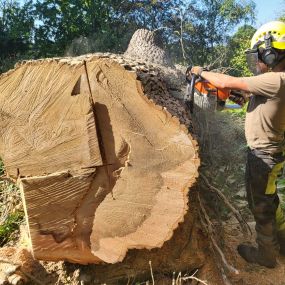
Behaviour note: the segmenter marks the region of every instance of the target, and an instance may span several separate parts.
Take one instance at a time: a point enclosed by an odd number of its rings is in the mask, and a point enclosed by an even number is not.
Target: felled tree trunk
[[[16,181],[21,189],[34,258],[45,260],[66,260],[82,264],[93,263],[116,263],[123,260],[129,249],[150,249],[160,247],[172,237],[174,231],[183,220],[188,208],[188,190],[196,180],[199,163],[196,142],[187,130],[191,122],[184,107],[169,95],[166,84],[159,74],[159,70],[131,60],[126,61],[124,57],[107,54],[96,54],[74,58],[48,59],[23,63],[0,77],[0,154],[5,164],[6,174]]]

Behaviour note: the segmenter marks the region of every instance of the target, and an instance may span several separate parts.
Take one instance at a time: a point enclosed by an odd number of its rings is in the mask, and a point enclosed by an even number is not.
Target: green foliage
[[[228,53],[229,60],[228,64],[231,68],[231,74],[234,76],[250,76],[252,75],[247,66],[247,64],[245,54],[245,50],[249,48],[250,48],[250,42],[252,37],[255,32],[255,30],[252,26],[246,25],[241,27],[240,27],[230,40],[228,45],[229,51],[229,55]]]
[[[2,246],[6,243],[11,240],[12,236],[12,232],[13,233],[19,229],[19,226],[23,220],[24,214],[23,212],[17,211],[19,212],[11,213],[2,225],[0,225],[0,246]]]
[[[22,58],[26,58],[31,56],[31,46],[32,48],[34,22],[33,5],[32,1],[27,1],[21,6],[17,1],[13,1],[3,0],[0,6],[0,73],[12,67],[14,63]]]
[[[20,209],[22,208],[20,200],[20,192],[18,188],[13,184],[5,180],[0,180],[0,246],[13,239],[13,233],[17,231],[21,222],[22,222],[24,214]],[[2,165],[2,171],[3,169],[3,162]]]
[[[248,104],[245,104],[242,108],[236,109],[229,109],[225,111],[231,114],[231,115],[235,117],[236,115],[236,117],[245,118],[247,107]]]
[[[120,52],[124,51],[131,36],[136,29],[142,27],[150,29],[155,29],[164,26],[171,26],[172,15],[175,11],[174,8],[182,4],[181,0],[166,1],[142,0],[138,1],[130,0],[126,1],[112,0],[104,0],[106,1],[92,0],[85,1],[77,0],[68,1],[50,0],[39,0],[36,4],[36,14],[41,24],[35,29],[35,45],[39,56],[48,56],[52,54],[61,55],[67,50],[76,50],[76,54],[80,53],[80,46],[82,46],[82,52],[103,51]]]
[[[74,39],[80,36],[88,36],[92,31],[95,35],[98,31],[103,31],[103,27],[106,23],[109,16],[109,11],[107,7],[110,1],[86,1],[74,0],[68,1],[49,0],[45,1],[37,1],[35,8],[37,18],[41,23],[35,28],[35,46],[38,56],[42,56],[63,55],[66,48],[72,41]]]
[[[220,66],[224,61],[226,56],[225,51],[225,47],[233,30],[237,25],[254,21],[254,15],[255,5],[253,1],[216,0],[201,0],[203,1],[190,0],[185,11],[185,25],[184,40],[187,54],[190,56],[193,64],[203,66],[207,65]]]
[[[229,73],[234,76],[250,76],[253,74],[249,70],[247,64],[245,54],[245,50],[250,48],[250,42],[252,37],[255,32],[255,30],[252,26],[248,25],[243,25],[245,26],[240,27],[236,33],[232,37],[229,42],[228,47],[228,61],[225,65],[230,67]],[[228,110],[229,113],[233,116],[244,118],[246,114],[247,104],[243,108]]]
[[[4,173],[4,165],[2,160],[0,158],[0,175],[3,175]]]
[[[187,57],[186,61],[201,65],[209,64],[220,58],[219,62],[223,61],[226,54],[226,44],[230,34],[235,26],[241,23],[248,22],[254,19],[254,3],[250,0],[243,1],[225,0],[204,0],[200,1],[192,0],[124,0],[69,0],[36,0],[16,1],[2,0],[0,7],[0,73],[6,70],[21,59],[60,56],[65,54],[76,55],[89,52],[100,51],[121,52],[125,50],[133,32],[138,28],[160,29],[164,43],[170,50],[177,63],[184,62],[181,45],[182,38]]]

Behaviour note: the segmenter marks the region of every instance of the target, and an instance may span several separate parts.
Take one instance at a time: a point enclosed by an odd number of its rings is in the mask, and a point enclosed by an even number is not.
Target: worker
[[[256,31],[251,41],[251,49],[246,51],[247,63],[254,76],[248,77],[234,77],[224,74],[206,71],[201,67],[196,66],[192,68],[191,72],[205,79],[218,88],[226,88],[239,90],[250,93],[245,122],[245,132],[248,148],[246,170],[246,187],[248,203],[256,223],[256,240],[257,246],[241,244],[237,247],[238,252],[248,263],[255,263],[272,269],[277,265],[276,258],[279,250],[285,256],[285,219],[282,211],[277,193],[276,184],[277,176],[283,167],[285,159],[285,141],[284,137],[285,127],[285,23],[280,21],[274,21],[263,25]]]

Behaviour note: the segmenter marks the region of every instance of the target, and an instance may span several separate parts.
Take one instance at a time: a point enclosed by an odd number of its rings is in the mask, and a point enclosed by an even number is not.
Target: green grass
[[[9,241],[13,239],[13,235],[12,234],[19,229],[19,226],[23,220],[24,216],[24,213],[20,211],[19,211],[9,215],[8,217],[2,225],[0,225],[0,246],[2,246],[8,242]]]
[[[4,165],[2,160],[0,158],[0,175],[3,175],[4,173]]]
[[[245,118],[247,107],[248,104],[246,103],[242,108],[236,109],[229,109],[225,110],[225,111],[230,113],[231,115],[240,117]],[[234,104],[233,102],[229,101],[229,104]]]
[[[23,211],[15,211],[14,208],[19,202],[20,200],[19,190],[15,185],[4,180],[0,180],[0,215],[1,219],[0,228],[0,248],[4,245],[15,238],[15,232],[19,229],[19,225],[23,222],[24,215]],[[0,175],[4,175],[4,165],[2,160],[0,158]],[[2,217],[4,212],[5,217],[6,218]]]

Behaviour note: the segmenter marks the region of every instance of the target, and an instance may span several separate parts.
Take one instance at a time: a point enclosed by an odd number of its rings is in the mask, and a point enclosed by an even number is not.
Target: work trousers
[[[282,153],[272,155],[255,149],[248,149],[246,169],[246,183],[247,197],[250,209],[256,222],[256,230],[257,236],[256,240],[259,247],[272,252],[276,252],[279,250],[279,246],[277,237],[281,235],[285,237],[285,219],[284,214],[280,206],[280,202],[277,193],[276,181],[279,174],[283,168],[285,157]]]

